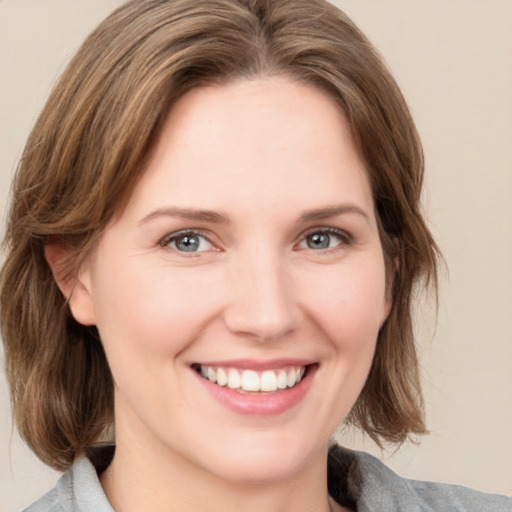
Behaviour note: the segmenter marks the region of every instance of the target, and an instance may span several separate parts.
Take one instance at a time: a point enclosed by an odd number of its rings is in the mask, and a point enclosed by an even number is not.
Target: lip
[[[293,387],[269,393],[247,394],[225,387],[218,386],[203,377],[191,368],[195,377],[208,393],[221,404],[234,412],[245,415],[264,416],[272,416],[282,414],[300,403],[305,396],[314,378],[319,365],[304,360],[292,359],[281,359],[266,362],[260,361],[246,360],[207,362],[201,362],[200,365],[231,367],[241,369],[263,370],[280,368],[287,366],[307,366],[307,371],[302,380]]]
[[[313,365],[317,362],[313,360],[291,358],[282,358],[266,361],[262,360],[248,359],[224,360],[220,361],[200,361],[193,363],[198,365],[205,366],[219,367],[234,368],[242,370],[247,369],[257,371],[274,370],[287,367],[292,367],[309,366]]]

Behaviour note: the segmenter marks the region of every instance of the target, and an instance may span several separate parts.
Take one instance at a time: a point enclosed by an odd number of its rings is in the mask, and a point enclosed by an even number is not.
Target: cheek
[[[123,359],[124,365],[140,362],[140,358],[156,359],[163,363],[168,360],[160,357],[179,353],[196,337],[203,327],[216,313],[216,307],[220,305],[218,283],[214,273],[207,273],[190,269],[173,272],[161,265],[132,265],[128,268],[121,266],[96,276],[94,303],[98,328],[107,352],[111,352],[112,358]]]
[[[314,291],[310,295],[310,308],[316,321],[328,335],[329,339],[340,344],[340,348],[349,351],[353,350],[358,351],[365,345],[374,346],[380,328],[387,315],[387,307],[385,291],[385,281],[384,264],[377,261],[373,264],[365,264],[365,262],[353,262],[336,269],[328,269],[322,273],[318,273],[310,278],[307,288]]]

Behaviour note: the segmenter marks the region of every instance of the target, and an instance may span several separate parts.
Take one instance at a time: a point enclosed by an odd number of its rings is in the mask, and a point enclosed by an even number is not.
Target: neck
[[[228,481],[204,470],[174,453],[170,453],[164,449],[153,453],[142,447],[131,444],[123,444],[118,441],[114,458],[111,464],[101,476],[101,483],[109,500],[117,512],[129,512],[143,510],[193,512],[207,510],[211,512],[259,512],[263,509],[267,512],[325,512],[343,510],[330,501],[327,491],[327,449],[294,474],[288,475],[277,481],[239,482]]]

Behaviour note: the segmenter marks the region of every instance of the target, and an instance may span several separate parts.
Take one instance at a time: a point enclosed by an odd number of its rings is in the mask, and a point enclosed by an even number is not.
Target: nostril
[[[288,335],[296,329],[298,324],[296,317],[291,311],[282,309],[281,310],[265,311],[261,309],[268,308],[257,305],[251,309],[245,306],[237,306],[226,312],[225,319],[226,326],[231,332],[251,338],[260,342],[272,342],[277,341]]]

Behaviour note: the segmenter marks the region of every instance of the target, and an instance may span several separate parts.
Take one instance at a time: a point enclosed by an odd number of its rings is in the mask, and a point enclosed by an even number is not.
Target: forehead
[[[215,149],[228,149],[233,157],[239,156],[238,148],[244,160],[250,150],[275,156],[274,152],[303,147],[308,150],[313,147],[320,150],[339,144],[340,137],[351,138],[345,118],[339,106],[334,99],[316,87],[285,77],[270,77],[248,80],[241,80],[223,85],[196,88],[190,91],[177,102],[168,117],[163,137],[167,146],[171,140],[176,145],[186,146],[199,144]]]
[[[132,203],[155,201],[175,203],[188,208],[190,201],[201,202],[202,207],[217,209],[217,202],[229,199],[229,205],[249,206],[256,198],[270,206],[295,197],[308,198],[309,202],[335,203],[355,197],[364,202],[371,201],[366,171],[357,151],[346,119],[335,100],[315,87],[283,77],[272,77],[250,80],[242,80],[224,85],[196,88],[189,92],[176,103],[168,116],[149,165],[133,194]]]

